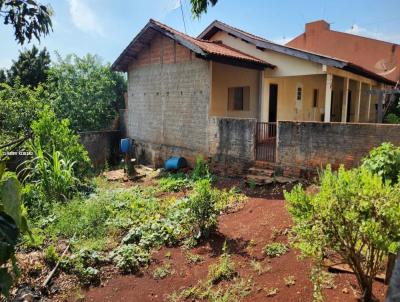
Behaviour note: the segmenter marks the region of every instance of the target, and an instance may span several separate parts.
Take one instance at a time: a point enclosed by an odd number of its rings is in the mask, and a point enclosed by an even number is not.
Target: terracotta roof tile
[[[226,45],[221,42],[215,41],[211,41],[194,38],[188,35],[178,31],[166,25],[152,19],[151,18],[150,22],[167,31],[171,33],[179,36],[189,42],[197,46],[201,49],[207,54],[236,59],[251,62],[258,64],[264,65],[269,67],[274,68],[275,66],[269,63],[233,48]]]

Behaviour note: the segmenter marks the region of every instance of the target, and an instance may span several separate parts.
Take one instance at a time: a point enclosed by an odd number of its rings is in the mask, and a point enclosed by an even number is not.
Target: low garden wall
[[[249,164],[254,160],[254,154],[256,126],[256,119],[238,118],[210,117],[209,120],[208,134],[209,142],[209,154],[212,163],[227,170],[240,173],[243,169],[248,168]]]
[[[283,169],[285,174],[300,175],[307,173],[312,173],[319,168],[331,164],[333,168],[337,168],[340,164],[344,164],[348,168],[357,166],[362,158],[373,148],[378,146],[384,142],[391,142],[396,145],[400,145],[400,125],[377,124],[335,123],[309,122],[294,122],[284,121],[278,123],[277,146],[277,163]]]
[[[116,130],[110,130],[108,131],[93,131],[83,132],[79,133],[81,143],[87,150],[94,167],[102,167],[107,162],[111,164],[117,164],[120,158],[119,153],[119,147],[121,136],[120,131]]]

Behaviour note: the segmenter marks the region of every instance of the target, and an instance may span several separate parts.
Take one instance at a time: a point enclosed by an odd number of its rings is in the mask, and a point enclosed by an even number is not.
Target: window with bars
[[[232,88],[228,88],[228,110],[231,111],[246,111],[250,110],[250,87],[230,87]]]

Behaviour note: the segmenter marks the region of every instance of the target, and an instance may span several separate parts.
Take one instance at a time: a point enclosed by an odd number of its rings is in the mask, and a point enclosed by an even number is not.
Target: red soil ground
[[[140,302],[153,301],[168,301],[168,295],[181,288],[195,285],[198,281],[207,279],[208,266],[218,260],[224,241],[228,242],[230,253],[235,263],[240,277],[247,279],[252,278],[255,284],[252,294],[246,297],[243,301],[312,301],[312,285],[309,278],[310,266],[309,262],[304,260],[298,260],[298,251],[292,250],[278,258],[268,259],[262,253],[262,248],[268,243],[275,241],[286,243],[287,239],[284,230],[290,227],[291,223],[284,201],[259,198],[250,198],[243,209],[235,213],[227,214],[220,217],[219,222],[218,234],[209,241],[190,251],[199,254],[206,260],[199,264],[187,264],[183,248],[164,248],[154,253],[152,265],[137,276],[122,276],[103,282],[102,286],[88,290],[85,294],[85,301],[122,301],[136,301]],[[335,274],[335,282],[336,288],[323,290],[327,301],[357,301],[353,290],[357,289],[355,277],[350,274]],[[174,273],[161,280],[156,280],[151,276],[154,269],[166,260],[165,256],[168,251],[171,255],[170,260]],[[258,276],[250,266],[250,261],[254,257],[264,264],[272,267],[271,271]],[[383,301],[386,288],[382,283],[376,282],[374,289],[375,296]],[[267,297],[265,289],[273,287],[278,288],[279,292],[274,297]],[[297,280],[294,286],[286,287],[284,278],[291,275]],[[250,240],[254,240],[256,244],[251,251],[247,247]]]

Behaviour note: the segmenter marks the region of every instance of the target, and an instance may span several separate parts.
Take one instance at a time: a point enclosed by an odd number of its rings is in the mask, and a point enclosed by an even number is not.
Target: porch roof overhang
[[[372,79],[385,84],[394,86],[396,83],[382,76],[351,62],[346,61],[316,53],[303,50],[278,44],[260,37],[241,30],[226,24],[217,20],[213,21],[197,38],[207,40],[219,31],[223,31],[234,37],[241,39],[245,42],[253,45],[258,49],[262,51],[265,50],[269,50],[306,60],[324,65],[338,68]]]
[[[276,66],[226,45],[219,41],[210,41],[194,38],[173,29],[157,21],[151,19],[145,26],[134,38],[119,56],[115,62],[111,66],[113,70],[126,72],[130,63],[137,58],[138,53],[146,46],[147,46],[156,34],[159,33],[173,40],[192,51],[197,57],[227,64],[249,68],[262,70],[266,68],[275,68]]]

